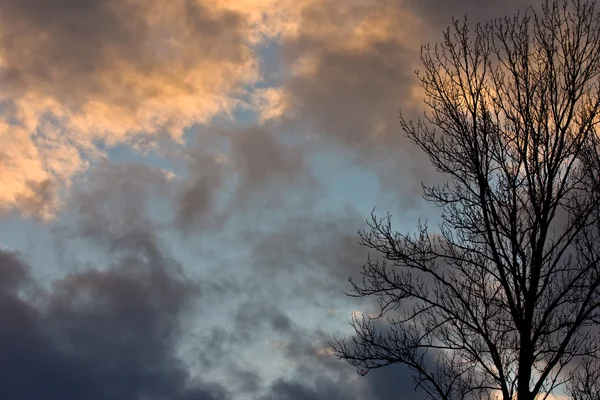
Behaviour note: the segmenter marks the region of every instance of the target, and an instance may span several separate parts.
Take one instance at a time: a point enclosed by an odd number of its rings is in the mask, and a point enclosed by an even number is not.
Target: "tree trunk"
[[[519,350],[519,357],[517,391],[517,400],[534,400],[534,395],[530,392],[530,388],[532,369],[531,354],[532,350],[529,335],[529,330],[521,337],[521,346]]]

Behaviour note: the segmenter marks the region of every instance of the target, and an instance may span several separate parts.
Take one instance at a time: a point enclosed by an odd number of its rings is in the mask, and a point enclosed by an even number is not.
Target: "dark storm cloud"
[[[175,356],[174,347],[178,331],[177,320],[195,291],[176,274],[159,266],[139,265],[134,261],[103,271],[90,271],[73,274],[54,282],[52,290],[48,292],[37,290],[35,295],[27,295],[28,288],[37,286],[25,265],[16,254],[0,252],[0,306],[1,323],[0,332],[0,392],[8,398],[19,400],[49,399],[88,399],[92,400],[125,399],[215,400],[228,398],[224,389],[216,385],[189,381],[187,372]]]
[[[359,398],[355,393],[342,382],[333,381],[325,378],[313,384],[309,384],[281,379],[275,382],[269,389],[269,393],[259,400],[358,400]]]
[[[399,400],[424,400],[430,398],[420,389],[416,388],[415,384],[412,378],[412,373],[406,366],[400,365],[392,365],[385,368],[369,372],[365,379],[367,381],[368,391],[374,399],[386,400],[390,399]]]

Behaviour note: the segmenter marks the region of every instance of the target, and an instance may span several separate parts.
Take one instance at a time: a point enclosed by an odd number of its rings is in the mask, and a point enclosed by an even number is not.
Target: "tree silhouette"
[[[595,329],[600,322],[600,145],[596,130],[600,115],[600,19],[593,2],[545,2],[539,12],[530,7],[526,12],[476,25],[472,33],[467,21],[454,20],[439,45],[422,47],[421,58],[424,69],[416,72],[424,90],[428,110],[418,122],[399,117],[405,135],[428,155],[434,167],[449,177],[444,185],[424,186],[424,198],[440,207],[443,221],[434,233],[423,222],[412,235],[393,230],[389,214],[382,218],[372,214],[367,231],[360,232],[361,243],[378,255],[363,266],[361,281],[351,281],[351,296],[376,298],[379,310],[377,316],[354,315],[351,322],[356,334],[350,339],[334,339],[332,346],[337,356],[356,366],[361,374],[392,364],[406,364],[414,373],[415,383],[434,399],[475,399],[486,398],[534,400],[565,389],[575,398],[598,398],[597,367],[600,345]]]

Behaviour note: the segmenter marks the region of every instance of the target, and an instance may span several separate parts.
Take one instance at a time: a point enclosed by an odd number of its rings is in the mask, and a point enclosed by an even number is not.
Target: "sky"
[[[334,357],[327,342],[353,333],[348,323],[353,312],[372,313],[374,302],[345,297],[349,277],[357,276],[367,256],[356,236],[372,210],[392,213],[396,229],[410,232],[421,217],[435,226],[437,210],[421,201],[421,184],[444,181],[421,152],[404,137],[398,122],[399,109],[409,118],[418,118],[426,110],[416,75],[421,45],[440,41],[453,16],[476,22],[511,14],[529,3],[515,0],[0,0],[0,392],[15,400],[49,399],[132,400],[344,400],[422,399],[405,367],[393,366],[360,377],[352,367]]]

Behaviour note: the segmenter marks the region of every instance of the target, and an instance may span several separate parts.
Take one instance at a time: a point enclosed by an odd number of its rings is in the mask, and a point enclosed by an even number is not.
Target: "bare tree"
[[[463,399],[488,398],[528,400],[545,398],[569,385],[574,398],[581,382],[597,388],[592,368],[586,373],[585,366],[592,366],[600,346],[595,330],[600,322],[600,146],[596,130],[600,115],[600,18],[592,2],[545,2],[541,8],[480,24],[471,32],[467,21],[455,21],[445,32],[442,44],[422,47],[421,59],[424,69],[416,72],[424,89],[428,110],[418,122],[399,117],[406,136],[426,153],[437,170],[449,176],[446,184],[424,187],[424,198],[440,207],[443,221],[435,233],[422,223],[413,235],[392,230],[390,215],[382,218],[372,215],[367,231],[360,232],[362,244],[378,254],[362,267],[362,281],[352,281],[351,296],[376,298],[379,310],[377,315],[353,315],[354,337],[332,342],[336,355],[356,366],[360,373],[394,364],[404,364],[414,372],[415,383],[434,399]]]
[[[574,371],[571,376],[571,380],[567,388],[567,393],[575,400],[597,400],[600,396],[600,363],[597,358],[585,358],[577,370]]]

